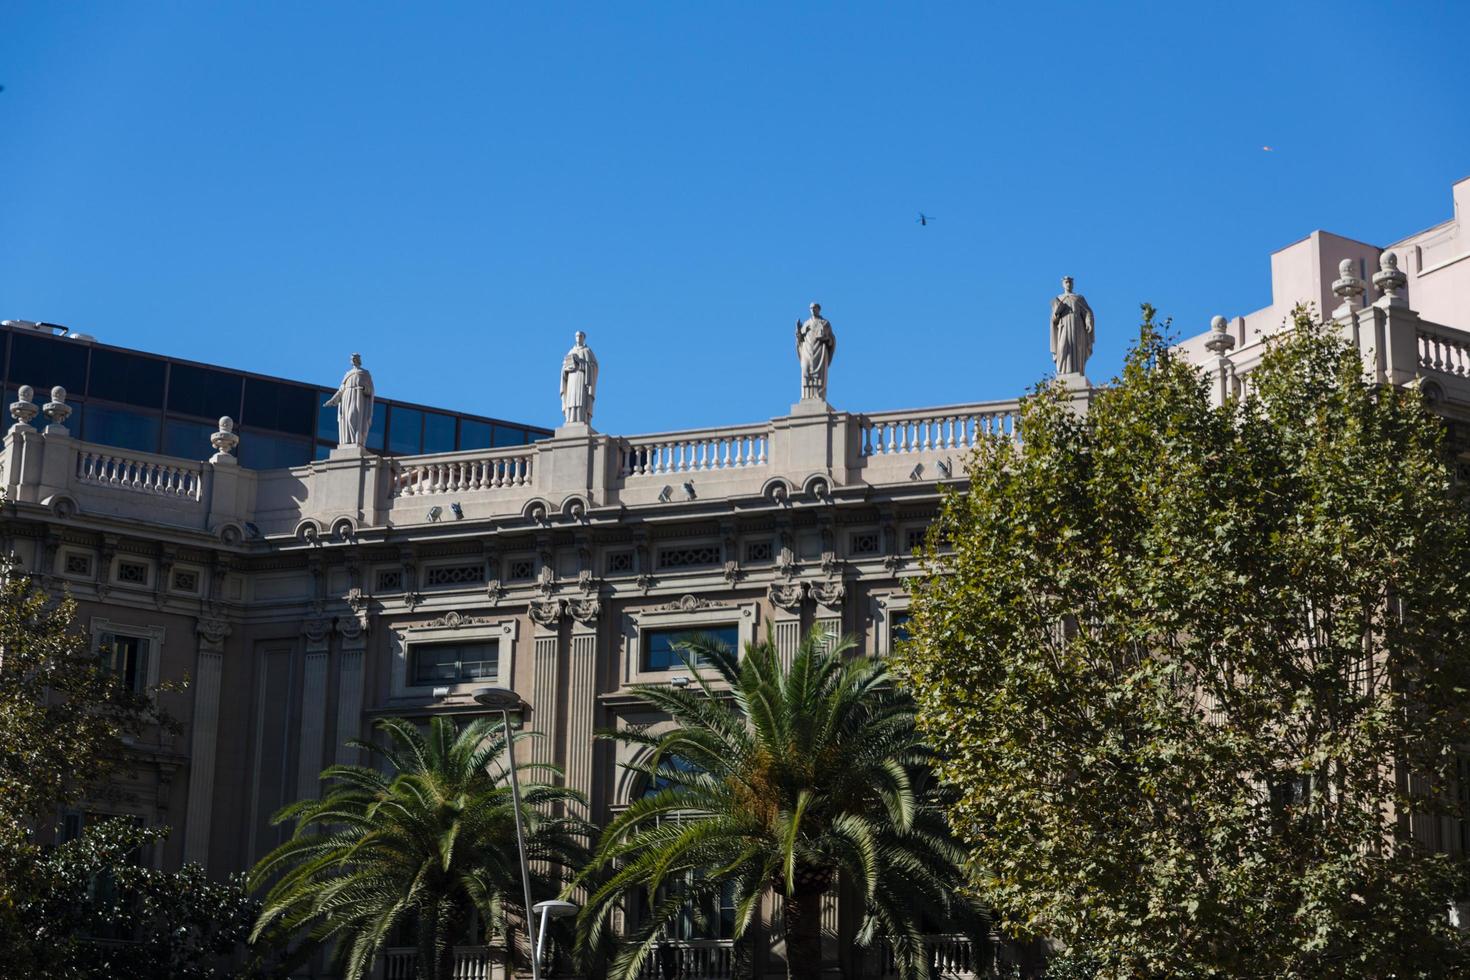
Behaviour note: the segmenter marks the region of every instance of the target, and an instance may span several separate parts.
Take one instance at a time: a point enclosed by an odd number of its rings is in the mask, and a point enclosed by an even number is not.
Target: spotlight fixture
[[[670,502],[673,490],[671,486],[665,485],[662,489],[658,497],[659,502],[664,503]]]
[[[251,522],[245,522],[244,527],[249,537],[256,539],[261,538],[261,533],[259,527],[255,524]]]
[[[921,479],[923,471],[923,463],[917,463],[908,476],[912,480],[917,480]]]
[[[952,475],[952,462],[949,458],[938,462],[937,465],[942,477],[948,480]]]
[[[460,503],[456,501],[451,503],[450,506],[451,511],[457,520],[461,520],[465,517]]]
[[[677,676],[671,677],[669,682],[672,687],[679,688],[686,688],[690,682],[690,678],[683,675],[679,675]]]
[[[450,688],[447,686],[441,686],[433,688],[432,695],[436,700],[441,700],[448,697],[450,693]]]
[[[442,515],[443,509],[440,505],[435,505],[430,508],[427,514],[427,519],[431,522],[438,522]]]
[[[695,487],[692,481],[685,481],[682,486],[687,500],[694,500],[696,497]]]

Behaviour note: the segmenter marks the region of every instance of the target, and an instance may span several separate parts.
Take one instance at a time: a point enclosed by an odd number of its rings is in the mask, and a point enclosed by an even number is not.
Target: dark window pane
[[[389,452],[396,454],[416,454],[421,452],[422,438],[422,423],[423,413],[417,410],[395,405],[391,407],[391,415],[389,427]]]
[[[9,380],[13,385],[32,385],[38,397],[58,384],[64,387],[71,393],[81,394],[85,388],[88,347],[75,341],[51,338],[36,334],[14,332],[12,340],[12,351]],[[38,404],[48,399],[37,397]]]
[[[642,671],[660,671],[683,667],[686,652],[674,649],[676,644],[702,636],[711,638],[731,651],[736,650],[738,642],[738,628],[734,623],[694,629],[671,629],[642,631]]]
[[[214,450],[209,440],[211,435],[216,431],[216,425],[175,419],[170,419],[165,422],[163,451],[165,455],[196,460],[206,459],[213,454]]]
[[[168,410],[216,420],[223,415],[238,420],[241,410],[242,376],[230,372],[173,363],[170,368],[168,402]]]
[[[325,404],[335,393],[327,391],[318,391],[317,395],[318,403],[317,438],[336,442],[339,436],[338,423],[338,411],[336,406],[329,406]]]
[[[413,682],[417,685],[451,682],[456,679],[457,669],[457,648],[453,645],[423,645],[414,647],[414,659]]]
[[[521,445],[529,442],[527,432],[522,428],[500,424],[495,424],[494,429],[494,445],[498,447]]]
[[[460,420],[460,433],[459,448],[463,450],[491,448],[492,444],[492,426],[488,423],[465,419]]]
[[[375,405],[369,430],[366,448],[380,452],[384,449],[387,415],[387,406],[379,403]]]
[[[253,428],[263,428],[311,436],[316,428],[318,403],[316,389],[247,377],[245,385],[244,406],[240,422]]]
[[[910,614],[906,612],[898,612],[893,614],[891,621],[891,638],[894,643],[907,641],[910,635],[909,630]]]
[[[325,443],[317,443],[316,445],[314,458],[317,460],[326,460],[335,446]]]
[[[430,453],[452,452],[455,447],[455,418],[451,416],[430,412],[424,413],[423,452]]]
[[[161,408],[163,404],[164,384],[166,364],[163,360],[125,352],[94,348],[90,367],[88,394],[92,397],[153,408]]]
[[[237,452],[241,465],[256,469],[270,469],[301,465],[310,461],[313,454],[313,445],[309,440],[288,438],[255,430],[241,430],[241,440]]]
[[[449,684],[473,680],[494,679],[497,673],[498,657],[498,642],[460,644],[418,644],[411,647],[412,669],[412,683],[416,685]]]
[[[159,447],[160,419],[154,415],[88,403],[83,406],[82,417],[82,440],[127,449],[148,452],[157,452]]]

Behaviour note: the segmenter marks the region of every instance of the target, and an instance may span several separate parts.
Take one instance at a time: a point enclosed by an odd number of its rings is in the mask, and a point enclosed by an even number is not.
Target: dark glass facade
[[[336,410],[321,406],[332,394],[332,389],[179,360],[51,334],[21,326],[4,326],[0,331],[4,384],[10,401],[21,384],[33,386],[38,404],[48,400],[52,386],[66,387],[73,414],[67,426],[82,440],[127,449],[202,460],[212,452],[208,439],[221,415],[235,418],[241,442],[238,453],[242,465],[259,469],[297,465],[325,457],[337,443]],[[526,444],[552,435],[548,429],[429,408],[379,397],[376,402],[367,448],[396,456]]]

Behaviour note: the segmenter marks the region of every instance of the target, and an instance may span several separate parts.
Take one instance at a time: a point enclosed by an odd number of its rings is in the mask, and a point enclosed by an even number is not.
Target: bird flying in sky
[[[933,216],[929,216],[922,212],[918,214],[917,222],[922,226],[927,226],[928,223],[935,220]]]

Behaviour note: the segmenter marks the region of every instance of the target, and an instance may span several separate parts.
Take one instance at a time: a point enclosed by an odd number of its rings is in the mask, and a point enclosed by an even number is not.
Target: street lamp
[[[548,900],[535,904],[534,909],[540,916],[540,922],[537,939],[535,945],[535,957],[539,961],[544,954],[544,944],[548,918],[560,918],[575,915],[579,908],[577,904],[566,900]]]
[[[513,800],[514,818],[527,917],[528,941],[533,911],[528,861],[525,844],[518,779],[513,757],[510,718],[510,710],[523,708],[523,701],[517,693],[507,688],[497,687],[487,687],[475,692],[474,701],[489,710],[498,710],[502,715],[505,740],[506,766],[509,773]],[[538,949],[532,948],[532,980],[540,980]]]

